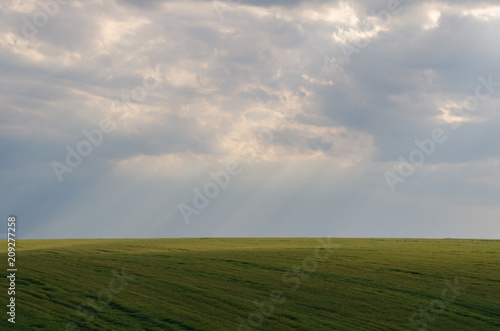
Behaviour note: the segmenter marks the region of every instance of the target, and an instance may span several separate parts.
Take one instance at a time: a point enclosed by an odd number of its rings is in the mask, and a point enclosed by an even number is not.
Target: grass
[[[307,238],[219,238],[201,239],[165,239],[17,240],[16,325],[9,324],[4,311],[0,330],[35,330],[39,329],[62,330],[73,325],[85,330],[236,330],[241,320],[255,330],[418,330],[425,326],[430,330],[500,330],[500,240],[330,239],[332,246],[321,247],[317,239]],[[6,280],[0,293],[4,310],[8,301]],[[444,291],[454,300],[445,301],[441,298]],[[6,261],[6,240],[0,243]],[[454,291],[445,284],[459,283]],[[115,275],[123,273],[127,278],[119,280]],[[255,306],[265,302],[262,310]],[[240,330],[250,330],[240,325]]]

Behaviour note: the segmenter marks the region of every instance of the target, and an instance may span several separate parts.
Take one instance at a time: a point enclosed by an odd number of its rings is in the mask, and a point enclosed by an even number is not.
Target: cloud
[[[493,1],[423,1],[403,4],[402,11],[387,16],[388,1],[273,1],[245,0],[240,3],[204,1],[146,1],[139,6],[133,1],[70,1],[38,27],[33,17],[44,10],[34,1],[3,1],[0,13],[0,92],[1,186],[12,188],[0,195],[7,202],[2,208],[3,214],[18,213],[27,219],[25,237],[252,235],[301,235],[433,236],[468,236],[467,215],[483,215],[486,230],[473,232],[478,236],[499,236],[499,228],[492,225],[499,173],[495,170],[500,151],[497,146],[500,97],[497,90],[469,117],[458,116],[456,111],[475,90],[480,76],[500,82],[497,4]],[[187,228],[176,207],[192,198],[192,190],[210,181],[209,172],[222,170],[227,162],[240,161],[244,170]],[[449,138],[401,187],[399,193],[391,194],[382,173],[397,166],[399,156],[407,157],[415,148],[415,139],[427,139],[435,128],[442,128]],[[53,161],[64,163],[68,146],[74,149],[86,137],[82,131],[98,128],[101,120],[112,118],[117,126],[60,184],[51,167]],[[37,28],[35,35],[27,39],[22,32],[27,21]],[[240,152],[250,149],[256,153],[255,161],[245,161]],[[154,82],[159,84],[137,97],[146,82]],[[348,62],[342,47],[357,47]],[[414,225],[422,216],[427,219],[424,230]],[[105,223],[99,235],[93,229]],[[457,204],[467,205],[461,215]],[[457,230],[449,230],[452,224],[461,224]],[[441,220],[436,228],[431,220]],[[451,129],[459,121],[460,129]]]

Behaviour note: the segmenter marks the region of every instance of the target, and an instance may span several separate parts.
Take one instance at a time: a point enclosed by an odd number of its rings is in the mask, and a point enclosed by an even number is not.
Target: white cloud
[[[467,9],[462,12],[464,16],[470,16],[479,20],[486,21],[490,21],[496,19],[500,17],[500,6],[490,6],[492,7]]]
[[[439,20],[441,16],[441,12],[439,10],[433,9],[428,12],[428,22],[423,25],[423,29],[427,30],[432,29],[433,29],[439,26]]]
[[[126,44],[130,43],[129,38],[137,33],[137,30],[146,25],[152,23],[147,17],[135,16],[137,17],[128,18],[124,20],[116,20],[116,18],[101,18],[99,23],[101,27],[101,34],[98,40],[99,46],[98,53],[105,55],[110,54],[118,43]]]

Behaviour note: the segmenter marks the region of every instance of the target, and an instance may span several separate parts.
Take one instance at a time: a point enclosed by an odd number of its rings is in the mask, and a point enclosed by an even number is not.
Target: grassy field
[[[46,240],[17,240],[16,325],[8,324],[6,311],[8,283],[5,278],[0,292],[4,311],[0,329],[6,330],[244,330],[500,330],[500,240],[323,239],[321,244],[317,239],[304,238],[248,239],[201,239]],[[6,240],[0,242],[6,262]]]

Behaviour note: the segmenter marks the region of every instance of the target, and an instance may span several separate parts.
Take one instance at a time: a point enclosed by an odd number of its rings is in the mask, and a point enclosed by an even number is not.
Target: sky
[[[500,6],[497,1],[440,1],[380,0],[372,1],[230,0],[218,1],[46,0],[36,1],[8,0],[0,2],[0,209],[2,217],[17,216],[17,238],[289,237],[331,236],[346,237],[500,238],[500,43]]]

